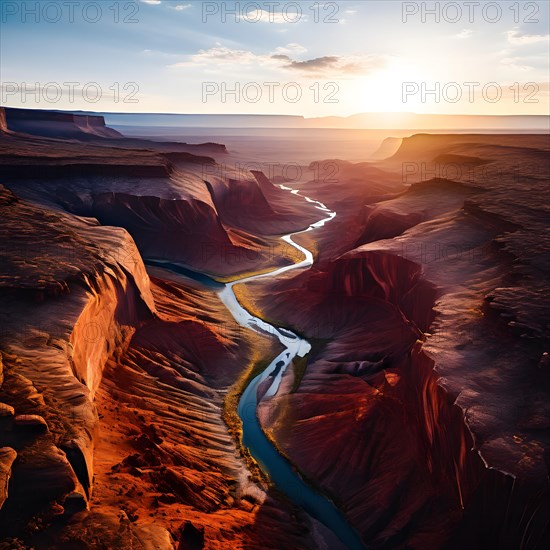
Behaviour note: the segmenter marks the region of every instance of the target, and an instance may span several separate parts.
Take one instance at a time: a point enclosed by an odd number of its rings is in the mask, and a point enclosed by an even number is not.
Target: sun
[[[421,110],[422,105],[420,96],[407,96],[402,93],[405,85],[427,79],[425,72],[399,61],[393,61],[389,66],[368,76],[360,77],[354,84],[354,102],[359,112],[403,113]]]

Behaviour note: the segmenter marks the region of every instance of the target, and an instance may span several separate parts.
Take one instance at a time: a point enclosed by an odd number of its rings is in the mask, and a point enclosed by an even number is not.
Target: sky
[[[0,56],[1,104],[16,107],[125,112],[285,114],[307,116],[346,116],[363,112],[406,112],[452,114],[550,114],[549,88],[549,2],[503,1],[454,2],[352,1],[285,1],[103,0],[91,1],[39,0],[17,1],[1,0],[0,5]]]

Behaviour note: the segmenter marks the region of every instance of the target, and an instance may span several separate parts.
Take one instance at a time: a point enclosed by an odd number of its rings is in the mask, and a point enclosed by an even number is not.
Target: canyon
[[[287,494],[248,444],[237,404],[253,386],[253,416],[266,440],[303,485],[332,505],[365,548],[547,548],[550,543],[550,358],[550,267],[546,195],[550,189],[549,135],[419,134],[381,144],[379,156],[367,162],[316,158],[313,146],[310,160],[333,166],[332,176],[275,181],[259,170],[228,169],[237,156],[222,144],[125,137],[96,115],[0,108],[0,258],[0,539],[12,548],[296,548],[347,548],[330,527]],[[223,294],[228,288],[256,325],[239,323]],[[307,344],[281,367],[279,360],[293,336]]]

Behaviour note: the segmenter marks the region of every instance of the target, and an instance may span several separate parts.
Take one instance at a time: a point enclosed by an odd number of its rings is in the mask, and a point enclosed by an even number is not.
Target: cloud
[[[470,29],[463,29],[458,33],[452,36],[456,37],[454,38],[464,39],[469,38],[473,35],[473,31]]]
[[[151,5],[158,5],[162,3],[161,0],[141,0],[141,2]]]
[[[324,76],[333,77],[339,75],[356,74],[361,73],[365,74],[377,69],[382,68],[386,63],[386,59],[381,56],[367,55],[345,56],[326,56],[305,60],[293,60],[288,56],[273,56],[283,62],[282,68],[300,72],[305,76]]]
[[[188,9],[192,7],[192,4],[181,4],[174,6],[169,6],[171,7],[175,10],[178,11],[182,11]]]
[[[550,41],[550,34],[542,35],[537,34],[537,35],[520,34],[517,29],[513,29],[506,32],[507,38],[509,43],[516,45],[522,45],[531,44]]]
[[[289,54],[293,53],[297,54],[304,53],[308,50],[303,46],[296,43],[290,43],[283,47],[277,47],[274,53],[275,55],[282,54]]]
[[[339,65],[341,58],[334,56],[327,56],[301,61],[296,61],[285,55],[271,56],[286,62],[288,62],[282,67],[305,72],[319,72],[329,68],[335,68]]]
[[[188,55],[183,61],[167,66],[171,68],[192,67],[206,67],[228,71],[228,65],[243,66],[252,66],[297,72],[306,77],[334,77],[340,75],[367,73],[384,66],[386,62],[385,57],[370,55],[342,56],[331,55],[302,60],[296,59],[294,55],[304,53],[307,49],[299,44],[291,43],[283,47],[279,47],[269,54],[257,54],[248,50],[238,50],[219,45],[206,50],[199,50],[196,54]]]
[[[207,50],[201,49],[195,54],[190,55],[183,61],[168,66],[172,68],[210,65],[231,64],[248,65],[254,63],[261,63],[266,61],[270,56],[257,55],[250,51],[244,50],[237,50],[219,45]]]

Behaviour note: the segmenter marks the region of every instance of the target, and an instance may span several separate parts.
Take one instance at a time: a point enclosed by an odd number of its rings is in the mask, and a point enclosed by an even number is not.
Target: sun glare
[[[419,72],[410,67],[406,68],[397,62],[387,68],[371,76],[362,79],[357,84],[357,106],[361,105],[361,110],[371,112],[382,112],[386,113],[390,112],[397,113],[414,111],[420,100],[414,97],[408,98],[406,103],[403,100],[403,86],[408,82],[417,82]]]

